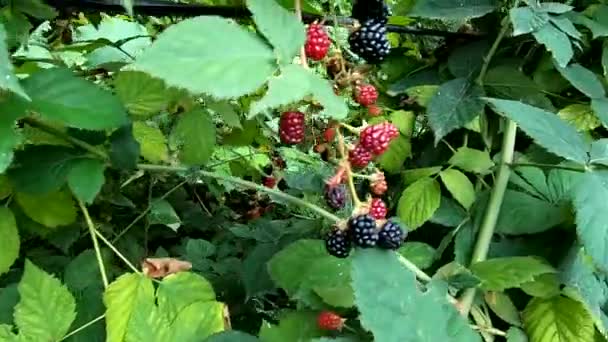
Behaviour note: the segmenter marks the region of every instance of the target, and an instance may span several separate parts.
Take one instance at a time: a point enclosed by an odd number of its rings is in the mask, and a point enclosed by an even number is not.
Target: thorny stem
[[[63,341],[68,339],[70,337],[82,331],[105,318],[105,314],[101,314],[103,315],[99,316],[92,320],[77,328],[66,335],[60,340],[58,341]]]
[[[97,238],[95,232],[95,226],[85,205],[81,200],[78,200],[78,203],[83,214],[85,218],[86,223],[90,233],[96,256],[98,264],[99,269],[104,287],[105,288],[109,287],[109,283],[105,268],[103,259]]]

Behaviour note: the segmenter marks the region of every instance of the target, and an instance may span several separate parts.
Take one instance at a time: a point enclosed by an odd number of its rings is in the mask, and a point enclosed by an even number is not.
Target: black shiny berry
[[[378,234],[378,247],[385,249],[398,249],[403,242],[406,236],[407,232],[404,231],[398,223],[390,221],[385,223]]]
[[[376,19],[383,20],[385,24],[388,20],[388,16],[392,15],[392,14],[387,4],[385,4],[383,0],[356,0],[354,3],[351,14],[352,18],[356,19],[362,22],[366,21],[370,19]]]
[[[362,215],[352,218],[349,222],[349,226],[353,239],[354,244],[360,247],[365,248],[375,247],[379,238],[375,220],[372,216],[365,214],[367,215]]]
[[[348,257],[352,247],[351,242],[348,236],[347,232],[336,229],[327,235],[325,239],[325,244],[327,252],[331,255],[338,258],[344,258]]]
[[[386,28],[385,23],[377,19],[371,19],[364,22],[360,28],[349,35],[349,42],[351,50],[360,57],[369,63],[377,63],[382,61],[390,52],[390,43],[386,35]]]
[[[339,209],[343,208],[346,202],[347,196],[347,190],[345,184],[341,184],[336,186],[327,185],[325,189],[325,198],[327,203],[331,208],[335,209]]]

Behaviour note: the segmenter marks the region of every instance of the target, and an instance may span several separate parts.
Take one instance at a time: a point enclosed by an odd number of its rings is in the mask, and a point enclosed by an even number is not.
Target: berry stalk
[[[348,160],[348,155],[346,152],[346,148],[343,136],[338,126],[336,130],[336,134],[338,138],[338,150],[341,158],[341,162],[344,168],[347,181],[352,200],[355,208],[359,208],[362,204],[361,200],[359,198],[355,187],[353,178],[353,174],[350,163]]]

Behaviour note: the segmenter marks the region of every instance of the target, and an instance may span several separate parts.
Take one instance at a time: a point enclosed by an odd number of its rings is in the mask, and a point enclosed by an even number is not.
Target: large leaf
[[[123,342],[129,322],[137,305],[142,302],[150,301],[154,302],[154,288],[150,279],[140,274],[131,273],[123,275],[113,282],[106,290],[103,297],[106,308],[106,316],[107,342]]]
[[[25,99],[30,100],[29,96],[25,92],[21,86],[18,79],[14,73],[13,66],[11,62],[9,57],[8,48],[6,44],[6,32],[3,25],[0,22],[0,88],[11,91]]]
[[[254,34],[242,28],[234,22],[219,17],[209,16],[184,20],[166,29],[151,46],[136,61],[134,67],[166,81],[169,85],[184,88],[196,94],[207,93],[219,98],[237,97],[248,94],[258,89],[276,69],[275,58],[272,51],[267,44]]]
[[[352,268],[353,287],[355,292],[355,301],[360,313],[360,319],[363,327],[373,333],[375,341],[398,342],[440,341],[469,342],[480,341],[480,337],[470,329],[466,321],[446,299],[446,285],[438,282],[429,284],[425,293],[420,292],[414,274],[403,266],[398,259],[395,253],[391,252],[369,249],[356,251],[353,261]]]
[[[418,228],[424,223],[431,218],[435,211],[439,208],[441,199],[441,192],[439,183],[433,178],[427,177],[419,180],[407,187],[402,193],[398,203],[397,213],[401,220],[406,224],[409,229],[413,230]]]
[[[161,342],[171,340],[170,334],[171,336],[170,322],[160,311],[155,305],[153,301],[141,301],[134,309],[128,324],[125,337],[125,341],[132,342]]]
[[[0,276],[8,271],[19,255],[20,247],[20,240],[15,218],[10,209],[4,207],[0,207],[0,236],[2,237],[0,240]]]
[[[440,176],[444,184],[448,190],[452,195],[461,205],[467,209],[471,207],[475,200],[475,191],[473,185],[469,179],[461,172],[455,169],[448,169],[441,172]]]
[[[25,214],[33,220],[47,227],[52,228],[68,225],[75,222],[77,217],[76,207],[71,195],[66,191],[57,191],[43,194],[16,193],[16,200]]]
[[[385,153],[380,156],[377,160],[377,162],[385,172],[392,174],[400,172],[407,158],[411,157],[412,152],[412,148],[411,144],[410,139],[400,135],[395,139],[391,141],[388,148]]]
[[[75,306],[75,300],[65,286],[61,284],[59,280],[46,273],[28,260],[26,260],[24,273],[18,287],[20,300],[15,309],[14,317],[21,334],[33,341],[59,341],[64,337],[76,317]]]
[[[550,51],[560,67],[565,67],[572,58],[574,54],[568,35],[550,23],[549,23],[532,33],[536,40],[540,43],[546,46],[547,50]]]
[[[550,100],[540,91],[540,87],[531,79],[522,73],[518,66],[509,64],[507,65],[500,65],[493,68],[489,69],[484,80],[484,85],[490,96],[501,98],[520,101],[530,105],[553,111],[553,106]]]
[[[475,263],[470,266],[471,271],[482,281],[481,287],[487,290],[500,292],[510,288],[519,287],[521,284],[532,281],[539,275],[557,272],[549,264],[540,259],[533,257],[506,257],[502,258],[497,258]]]
[[[588,158],[587,153],[590,149],[590,146],[574,128],[561,120],[555,115],[544,110],[515,101],[495,99],[488,98],[487,100],[497,112],[516,122],[522,130],[532,137],[540,145],[549,151],[565,158],[581,163],[586,163]]]
[[[574,126],[580,131],[587,131],[595,129],[601,125],[601,124],[593,110],[589,105],[583,104],[572,104],[563,108],[558,112],[558,116],[563,120],[569,124]]]
[[[482,16],[495,10],[497,6],[497,2],[493,0],[460,0],[456,1],[452,0],[418,0],[409,15],[415,17],[421,17],[437,19],[468,19]]]
[[[169,341],[198,342],[213,334],[217,333],[226,329],[224,316],[226,312],[226,307],[223,303],[213,301],[209,302],[196,302],[184,308],[175,320],[172,328],[173,332],[172,337]]]
[[[466,78],[457,78],[441,85],[429,103],[427,113],[430,125],[435,133],[435,144],[450,132],[467,124],[480,114],[484,107],[484,103],[480,97],[484,96],[483,89]]]
[[[177,124],[172,133],[172,139],[177,145],[181,146],[180,153],[180,160],[186,164],[193,165],[198,165],[205,164],[211,156],[216,143],[216,137],[215,126],[208,112],[201,109],[196,109],[181,115]]]
[[[562,76],[568,80],[573,86],[584,94],[591,98],[599,98],[604,97],[605,93],[604,87],[598,78],[593,72],[578,64],[574,63],[564,68],[557,66],[558,71],[562,74]]]
[[[509,17],[513,26],[513,35],[516,36],[531,33],[536,31],[549,23],[550,18],[548,13],[535,10],[534,8],[527,6],[513,8],[509,12]]]
[[[608,210],[608,171],[586,172],[574,190],[574,206],[576,210],[576,221],[578,234],[587,252],[602,269],[608,270],[608,221],[606,221],[603,214]]]
[[[449,164],[458,167],[464,171],[482,174],[489,173],[494,166],[494,163],[491,158],[489,152],[485,150],[478,150],[467,147],[460,147],[448,161]]]
[[[293,58],[304,43],[306,35],[304,26],[293,13],[280,6],[275,0],[247,0],[247,8],[252,12],[254,20],[258,28],[275,48],[280,63],[285,64],[291,63]]]
[[[523,312],[523,319],[524,327],[528,335],[531,342],[573,341],[582,342],[594,342],[594,333],[593,320],[582,304],[572,299],[566,297],[558,296],[556,297],[544,299],[540,298],[533,298],[528,304]]]
[[[41,114],[42,117],[56,122],[60,122],[71,127],[94,130],[101,130],[119,127],[128,121],[127,113],[118,98],[108,91],[80,77],[76,77],[71,71],[61,68],[52,68],[37,72],[23,82],[24,87],[32,99],[29,109]]]
[[[511,234],[515,235],[524,234],[533,234],[545,231],[556,226],[565,220],[567,211],[562,207],[530,195],[526,193],[508,189],[505,194],[496,226],[496,231],[503,234]]]
[[[168,276],[159,284],[157,292],[159,309],[172,320],[186,307],[197,302],[214,302],[216,297],[215,293],[210,283],[203,277],[194,273],[186,272],[182,272]]]
[[[170,99],[170,93],[166,88],[162,80],[154,78],[143,72],[131,71],[121,71],[116,77],[115,82],[115,90],[117,95],[131,114],[140,117],[147,117],[158,113],[166,107]]]
[[[105,166],[102,160],[87,158],[85,159],[80,159],[75,161],[68,175],[68,185],[75,196],[80,200],[86,203],[90,204],[94,201],[101,189],[105,181],[104,173]]]

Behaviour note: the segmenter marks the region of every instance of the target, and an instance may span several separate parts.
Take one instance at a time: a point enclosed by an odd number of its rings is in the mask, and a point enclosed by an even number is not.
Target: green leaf
[[[427,341],[442,341],[467,342],[480,341],[480,337],[469,328],[466,320],[459,316],[453,305],[449,304],[446,299],[446,284],[439,282],[433,282],[428,285],[426,292],[420,292],[413,273],[405,268],[399,261],[395,253],[371,249],[360,249],[355,252],[352,265],[352,283],[355,293],[355,301],[360,313],[360,320],[363,328],[373,333],[375,341],[400,341],[404,342]]]
[[[204,341],[206,342],[256,342],[260,341],[256,337],[239,331],[233,330],[226,330],[228,331],[221,332],[213,335]]]
[[[4,342],[19,342],[19,337],[13,333],[13,329],[11,325],[1,324],[0,325],[0,340]]]
[[[400,172],[407,158],[411,157],[412,151],[411,152],[412,147],[409,138],[408,138],[399,135],[396,139],[392,140],[386,152],[379,157],[377,161],[384,171],[391,174],[395,174]]]
[[[439,207],[441,199],[441,192],[439,183],[435,180],[431,178],[423,178],[408,186],[403,192],[398,203],[397,214],[410,230],[415,230],[432,217],[434,213]]]
[[[556,274],[551,273],[549,274],[544,274],[536,277],[534,281],[528,282],[521,284],[520,288],[527,294],[534,297],[540,297],[547,298],[559,295],[560,291],[560,283],[558,279]]]
[[[494,313],[498,316],[504,321],[512,325],[520,327],[522,324],[519,316],[519,312],[509,297],[509,296],[502,292],[486,292],[484,295],[485,301]]]
[[[590,155],[590,163],[604,165],[608,165],[608,139],[604,138],[605,139],[600,139],[593,142],[591,146]]]
[[[59,341],[65,336],[76,316],[74,298],[67,289],[59,280],[46,273],[28,260],[26,260],[24,273],[18,287],[20,300],[15,309],[14,316],[16,325],[24,336],[33,341]]]
[[[145,118],[156,114],[167,107],[170,96],[170,92],[166,88],[162,80],[152,77],[146,73],[134,71],[122,71],[118,73],[114,82],[116,94],[120,99],[130,113],[135,116]]]
[[[297,17],[291,12],[282,7],[273,0],[247,0],[247,8],[252,12],[254,20],[259,30],[274,47],[280,63],[285,64],[291,63],[300,48],[304,45],[306,36],[305,27]]]
[[[425,243],[419,242],[406,242],[399,248],[398,253],[400,254],[421,269],[425,269],[431,266],[434,260],[435,249],[429,245]]]
[[[528,304],[523,312],[522,316],[525,330],[528,335],[531,342],[569,341],[594,342],[594,332],[593,321],[581,303],[566,297],[559,296],[547,299],[537,298],[533,298]]]
[[[30,100],[30,97],[26,93],[20,84],[18,79],[14,73],[14,69],[9,57],[8,48],[6,44],[6,32],[3,25],[0,22],[0,88],[11,91],[16,94],[22,97],[23,99]]]
[[[573,86],[584,94],[591,98],[600,98],[605,96],[605,91],[603,86],[599,79],[593,72],[578,64],[574,63],[564,68],[557,66],[556,67],[563,77],[567,79]]]
[[[346,118],[349,109],[343,97],[335,95],[331,83],[317,74],[310,72],[310,82],[313,98],[320,103],[323,109],[318,115],[328,118],[339,120]]]
[[[169,153],[167,145],[167,140],[162,131],[158,128],[149,126],[142,122],[133,122],[133,136],[140,146],[140,152],[142,157],[152,163],[157,163],[169,160]]]
[[[409,14],[409,16],[416,17],[420,17],[436,19],[467,19],[480,17],[495,10],[497,6],[496,2],[493,0],[462,0],[457,2],[450,0],[418,0]]]
[[[165,277],[159,285],[157,290],[158,304],[160,310],[172,320],[186,307],[198,302],[212,302],[216,300],[216,296],[212,286],[206,279],[199,275],[189,272],[181,272]]]
[[[111,146],[110,155],[110,159],[113,166],[119,169],[128,170],[132,170],[136,168],[140,153],[140,146],[134,136],[133,129],[133,125],[129,124],[121,127],[112,133],[110,137]]]
[[[27,14],[38,19],[48,19],[46,20],[54,19],[58,14],[56,10],[52,7],[46,4],[40,0],[23,0],[14,4],[13,10],[17,10]]]
[[[216,143],[216,128],[208,112],[202,109],[196,109],[181,115],[172,133],[171,139],[181,146],[180,153],[180,159],[183,163],[191,165],[201,165],[206,163],[211,156]]]
[[[63,190],[37,195],[19,192],[16,194],[15,199],[20,206],[24,213],[34,221],[50,228],[72,224],[76,221],[77,215],[76,207],[71,195],[66,191]]]
[[[560,110],[557,114],[560,118],[580,131],[586,131],[593,130],[600,126],[601,124],[597,117],[594,113],[594,111],[589,105],[583,104],[572,104],[567,106]]]
[[[595,98],[591,100],[591,106],[595,114],[600,120],[604,126],[608,126],[608,98],[603,97],[601,98]]]
[[[102,280],[100,272],[96,253],[94,249],[87,249],[71,260],[69,264],[65,268],[63,279],[68,288],[76,293],[78,291],[84,291],[88,288],[102,284]],[[102,256],[106,269],[110,269],[113,255],[109,249],[101,249]]]
[[[446,169],[439,174],[444,184],[448,190],[452,195],[461,205],[467,209],[469,209],[475,200],[475,191],[473,185],[466,175],[459,171],[455,169]]]
[[[587,153],[591,146],[585,141],[575,128],[567,124],[551,113],[516,101],[493,99],[487,98],[487,100],[497,112],[516,122],[521,129],[534,139],[540,145],[556,155],[581,163],[587,162]]]
[[[295,341],[300,342],[309,341],[313,338],[320,337],[324,335],[323,331],[320,330],[316,323],[316,319],[317,313],[308,311],[292,311],[282,316],[278,325],[272,325],[264,321],[262,324],[259,335],[260,342],[274,342]]]
[[[448,66],[450,73],[456,77],[466,78],[475,76],[481,70],[481,65],[478,61],[483,59],[490,47],[487,40],[480,40],[460,46],[451,53],[448,59]],[[409,97],[411,96],[408,92]]]
[[[512,8],[509,12],[509,17],[513,26],[513,36],[531,33],[536,31],[548,24],[550,19],[549,15],[545,12],[538,11],[528,6]]]
[[[206,101],[206,108],[213,112],[217,115],[221,116],[225,124],[229,127],[239,129],[243,129],[241,122],[241,118],[234,105],[227,100],[215,101],[208,99]]]
[[[421,168],[406,170],[402,173],[404,185],[409,185],[419,180],[419,179],[433,176],[437,174],[441,171],[442,167],[440,166],[431,167]]]
[[[400,133],[406,137],[411,138],[413,134],[416,116],[413,111],[397,110],[390,113],[390,122],[394,125],[399,129]]]
[[[148,215],[148,219],[151,224],[161,224],[165,225],[175,231],[181,226],[181,220],[175,211],[172,206],[167,200],[163,199],[159,199],[157,200],[153,200],[150,207],[150,211]]]
[[[113,282],[110,285],[105,291],[103,298],[104,303],[106,307],[106,318],[107,342],[122,342],[125,338],[127,327],[135,309],[139,304],[149,301],[154,301],[154,288],[151,280],[142,274],[129,273],[121,276]]]
[[[473,149],[466,147],[460,147],[453,156],[449,159],[448,164],[458,167],[463,170],[469,172],[481,174],[488,174],[494,166],[494,163],[491,159],[488,151],[484,151]]]
[[[71,167],[73,159],[79,156],[76,150],[67,147],[47,145],[30,145],[15,153],[15,162],[13,167],[6,172],[10,180],[16,190],[21,192],[36,193],[46,193],[59,190],[65,183]]]
[[[597,171],[595,172],[587,172],[583,175],[574,190],[574,197],[573,202],[576,213],[576,222],[578,235],[588,253],[601,268],[608,269],[608,230],[608,222],[604,219],[603,214],[608,208],[608,171]]]
[[[435,144],[450,132],[467,124],[480,114],[485,105],[481,98],[484,94],[483,89],[465,78],[458,78],[442,84],[429,102],[427,112],[429,123],[435,134]]]
[[[196,302],[184,308],[175,320],[172,327],[173,333],[172,337],[169,341],[198,342],[213,334],[217,333],[226,329],[224,319],[224,315],[226,311],[226,306],[222,303],[213,301],[211,302]]]
[[[547,48],[547,50],[551,52],[554,58],[557,62],[559,66],[564,67],[568,65],[574,54],[568,35],[557,28],[553,24],[549,23],[532,33],[536,40]]]
[[[496,231],[503,234],[512,234],[516,235],[523,234],[533,234],[545,231],[556,226],[565,220],[565,216],[562,207],[519,191],[508,189],[505,194],[496,226]]]
[[[510,288],[517,288],[522,284],[533,280],[538,276],[543,274],[556,272],[556,270],[544,261],[536,257],[505,257],[501,258],[496,258],[472,264],[469,269],[482,281],[481,287],[486,290],[493,291],[503,291]]]
[[[500,65],[493,68],[489,69],[484,80],[484,85],[489,95],[495,97],[520,101],[530,105],[553,111],[554,108],[551,102],[541,91],[539,85],[527,76],[523,74],[518,65],[509,65]]]
[[[515,327],[510,327],[506,332],[506,341],[509,342],[529,342],[529,340],[527,336],[524,331],[520,329]]]
[[[16,146],[21,143],[22,137],[16,126],[16,120],[23,114],[23,110],[16,108],[14,108],[5,102],[0,104],[0,173],[4,173],[11,164],[14,158],[14,153],[13,151]]]
[[[0,207],[0,235],[3,239],[0,239],[0,275],[7,273],[14,262],[15,262],[19,255],[20,247],[20,241],[19,232],[18,232],[15,218],[11,210],[5,207]]]
[[[153,301],[142,301],[135,306],[128,324],[124,340],[130,342],[160,342],[172,340],[171,335],[170,321],[165,317],[155,305]]]
[[[79,159],[74,162],[68,174],[68,184],[71,190],[78,199],[88,204],[92,204],[105,182],[104,172],[106,168],[102,160],[88,158],[86,159]]]
[[[82,78],[75,76],[70,70],[61,68],[51,68],[37,72],[23,82],[24,87],[32,99],[29,109],[39,113],[42,117],[54,122],[60,122],[71,127],[94,130],[100,130],[120,127],[128,122],[128,116],[121,102],[113,94]]]
[[[276,62],[272,51],[267,44],[254,34],[242,28],[233,21],[213,16],[205,16],[184,20],[171,26],[158,36],[157,40],[136,60],[133,68],[147,72],[153,76],[163,79],[168,85],[186,89],[195,94],[205,93],[220,98],[230,98],[239,97],[256,91],[276,71]]]

